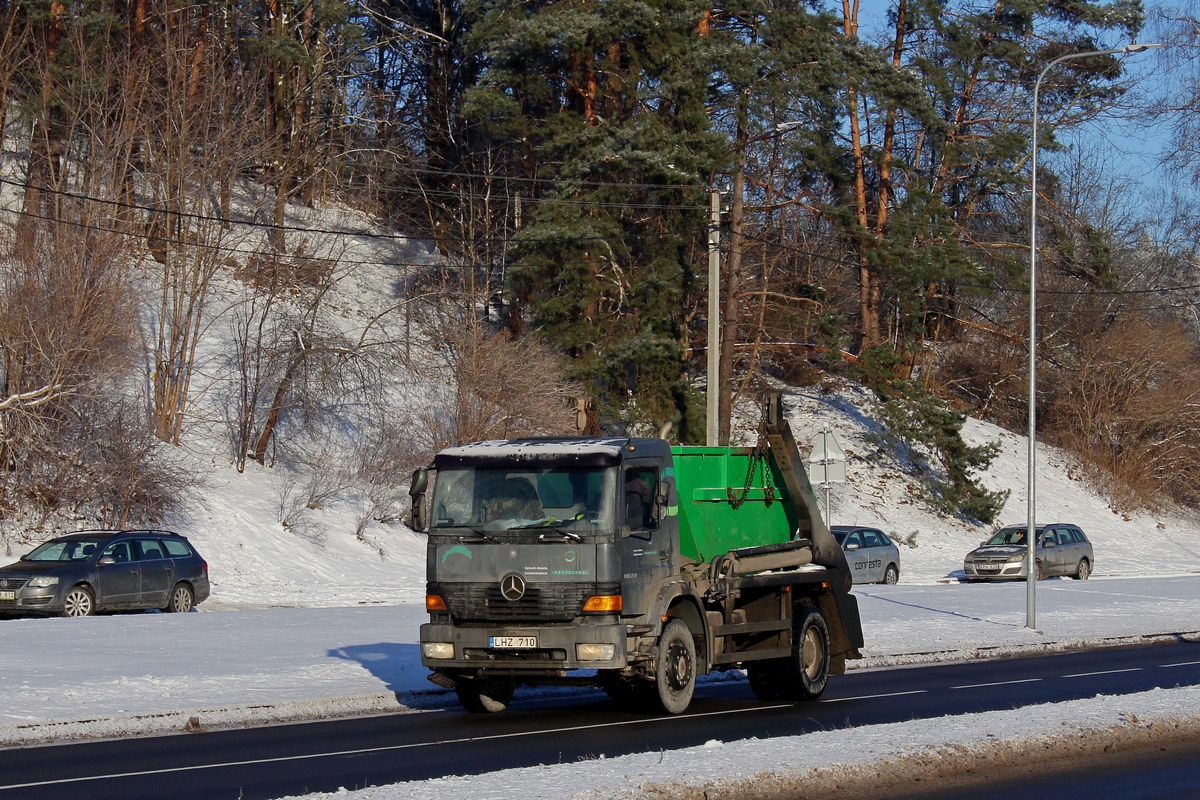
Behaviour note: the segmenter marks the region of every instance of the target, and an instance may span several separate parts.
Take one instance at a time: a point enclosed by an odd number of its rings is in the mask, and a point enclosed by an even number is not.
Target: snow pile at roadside
[[[1118,740],[1146,739],[1153,735],[1197,735],[1200,724],[1195,718],[1179,718],[1179,708],[1195,708],[1200,701],[1200,686],[1190,688],[1069,702],[1012,710],[828,731],[797,736],[724,742],[715,740],[698,747],[495,772],[482,776],[457,776],[350,791],[306,795],[309,800],[334,797],[349,800],[511,800],[517,790],[524,800],[632,800],[636,798],[726,798],[774,796],[826,796],[816,785],[822,781],[838,791],[829,795],[842,798],[887,796],[888,773],[902,773],[906,761],[928,779],[938,770],[962,770],[955,762],[976,766],[1004,750],[1007,754],[1044,751],[1050,743],[1071,740],[1075,750],[1103,748]],[[867,773],[873,782],[866,784],[851,779],[857,773]]]

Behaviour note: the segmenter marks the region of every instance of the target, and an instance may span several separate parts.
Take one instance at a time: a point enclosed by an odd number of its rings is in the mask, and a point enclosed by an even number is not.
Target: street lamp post
[[[1145,44],[1134,43],[1115,49],[1067,53],[1048,62],[1035,81],[1032,103],[1031,204],[1030,225],[1029,359],[1028,414],[1027,535],[1026,563],[1027,567],[1027,613],[1026,628],[1036,629],[1036,588],[1037,577],[1035,552],[1036,516],[1035,452],[1036,444],[1036,308],[1037,202],[1038,100],[1041,83],[1048,71],[1058,63],[1071,59],[1115,54],[1134,53],[1165,46],[1161,44]]]

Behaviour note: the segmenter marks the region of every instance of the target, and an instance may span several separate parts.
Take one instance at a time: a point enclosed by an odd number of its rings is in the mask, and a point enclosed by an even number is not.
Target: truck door
[[[647,611],[657,592],[658,584],[669,571],[674,558],[677,537],[656,517],[655,500],[662,477],[657,464],[650,462],[632,462],[625,465],[620,485],[622,494],[618,512],[623,515],[622,537],[620,547],[622,570],[622,590],[625,613],[637,615]]]

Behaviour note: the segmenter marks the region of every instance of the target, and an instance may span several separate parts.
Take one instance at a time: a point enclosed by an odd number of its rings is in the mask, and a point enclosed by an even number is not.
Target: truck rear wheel
[[[823,692],[828,680],[830,661],[830,638],[827,624],[820,610],[814,606],[797,607],[793,628],[791,657],[783,659],[751,663],[746,666],[751,689],[759,699],[771,701],[782,700],[809,700],[818,698]]]
[[[464,709],[471,713],[498,713],[505,710],[512,698],[514,691],[513,683],[491,680],[461,679],[455,688],[459,700]]]
[[[655,683],[657,698],[664,711],[670,714],[679,714],[687,708],[693,696],[696,678],[696,654],[695,643],[690,630],[685,622],[679,619],[673,619],[667,623],[659,640],[656,656]]]

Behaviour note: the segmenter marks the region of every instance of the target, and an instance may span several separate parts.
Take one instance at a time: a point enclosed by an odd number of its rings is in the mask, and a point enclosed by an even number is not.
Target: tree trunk
[[[880,291],[877,278],[873,273],[868,263],[866,251],[869,246],[868,237],[870,228],[866,190],[866,157],[862,142],[859,100],[859,93],[852,86],[848,91],[849,114],[853,167],[854,203],[857,228],[851,237],[859,261],[859,335],[856,350],[861,353],[864,349],[880,339],[881,324],[880,313]],[[856,37],[858,32],[858,4],[849,0],[843,0],[844,32],[847,38]]]

